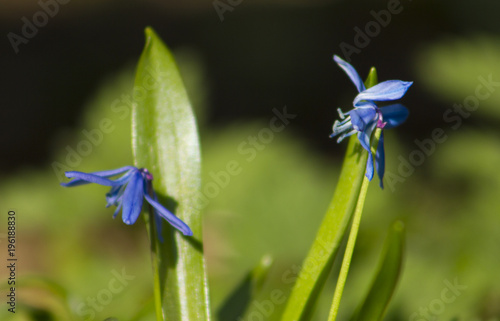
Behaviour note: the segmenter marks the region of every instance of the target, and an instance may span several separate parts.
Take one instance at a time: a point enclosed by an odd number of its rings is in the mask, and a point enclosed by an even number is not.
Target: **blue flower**
[[[334,137],[339,135],[337,142],[341,142],[344,138],[357,133],[358,138],[362,146],[369,154],[366,169],[366,176],[371,181],[374,175],[373,156],[370,149],[370,144],[371,136],[375,128],[389,129],[397,126],[401,124],[407,119],[409,112],[402,104],[394,104],[379,108],[374,101],[392,101],[402,98],[413,82],[407,82],[399,80],[390,80],[382,82],[370,88],[366,89],[364,83],[354,68],[348,63],[335,55],[334,60],[346,73],[356,87],[359,93],[354,99],[353,103],[354,109],[344,114],[339,107],[338,111],[341,121],[336,120],[333,126],[333,132],[330,137]],[[385,170],[384,137],[382,132],[380,137],[375,155],[375,166],[380,179],[380,185],[383,189],[383,178]]]
[[[114,219],[122,209],[122,218],[124,223],[130,225],[135,223],[142,209],[143,201],[143,197],[154,209],[154,214],[159,230],[161,227],[161,221],[160,217],[165,219],[174,227],[180,231],[185,235],[189,236],[193,235],[190,227],[164,207],[158,202],[156,194],[153,190],[152,185],[153,176],[147,169],[143,168],[139,169],[132,166],[127,166],[113,170],[87,173],[73,171],[69,171],[65,173],[67,178],[75,178],[67,183],[61,183],[61,186],[70,187],[93,183],[106,186],[111,186],[111,190],[106,194],[107,206],[115,205],[117,208],[113,216]],[[124,174],[117,179],[113,180],[109,178],[120,174]]]

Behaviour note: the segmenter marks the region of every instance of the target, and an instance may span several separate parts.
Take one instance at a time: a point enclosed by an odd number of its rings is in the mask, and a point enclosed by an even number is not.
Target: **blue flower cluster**
[[[370,149],[370,143],[372,134],[375,128],[389,129],[397,126],[401,124],[407,119],[409,112],[402,104],[394,104],[380,108],[376,105],[375,101],[392,101],[402,98],[413,82],[407,82],[399,80],[390,80],[382,82],[370,88],[366,89],[364,83],[353,66],[335,55],[334,60],[346,73],[356,87],[359,93],[354,99],[353,103],[354,109],[344,114],[339,107],[338,111],[341,121],[336,120],[333,126],[333,132],[330,137],[339,136],[337,142],[341,142],[346,137],[356,134],[363,148],[368,151],[369,155],[366,168],[366,176],[371,181],[374,175],[374,165],[373,156]],[[385,168],[384,135],[382,131],[377,147],[375,155],[375,166],[380,179],[380,185],[383,189],[383,179]]]
[[[69,187],[77,186],[90,183],[95,183],[106,186],[110,186],[111,190],[106,195],[107,207],[113,205],[117,207],[113,217],[114,219],[122,209],[122,218],[124,223],[129,225],[135,223],[141,212],[144,198],[154,209],[154,214],[160,228],[161,221],[160,218],[164,218],[174,227],[187,236],[192,236],[193,234],[189,226],[160,204],[152,187],[153,176],[148,170],[143,168],[139,169],[132,166],[126,166],[118,169],[89,173],[70,171],[66,172],[66,176],[74,179],[67,183],[61,183],[62,186]],[[112,180],[110,178],[122,174],[118,179]]]

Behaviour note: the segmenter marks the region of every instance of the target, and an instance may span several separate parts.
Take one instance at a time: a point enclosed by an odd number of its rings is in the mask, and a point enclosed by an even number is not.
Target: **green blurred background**
[[[231,292],[264,255],[269,254],[275,259],[266,289],[290,292],[289,272],[295,273],[310,245],[333,192],[346,145],[328,139],[338,106],[348,110],[356,91],[343,72],[331,60],[333,54],[343,55],[341,43],[357,47],[350,59],[363,78],[372,64],[377,67],[380,80],[398,79],[415,81],[402,102],[410,109],[410,118],[402,127],[386,132],[386,189],[379,190],[377,177],[370,188],[352,267],[341,308],[341,319],[347,319],[368,288],[387,228],[395,218],[403,220],[407,228],[407,256],[401,280],[388,311],[386,320],[498,320],[500,316],[500,170],[500,85],[500,24],[497,17],[500,4],[494,1],[399,1],[399,13],[361,44],[356,34],[397,1],[205,1],[73,1],[58,5],[58,12],[15,52],[9,42],[8,33],[22,34],[23,24],[43,8],[37,1],[0,2],[0,57],[2,106],[0,110],[0,204],[3,222],[0,226],[0,259],[6,263],[6,215],[9,208],[17,211],[18,245],[18,314],[7,313],[7,304],[1,303],[0,320],[103,320],[111,315],[121,320],[152,320],[152,275],[144,222],[129,226],[111,218],[113,210],[104,208],[107,188],[93,185],[66,190],[58,185],[61,172],[53,169],[54,162],[82,171],[96,171],[131,164],[129,103],[135,66],[143,46],[143,28],[151,24],[174,52],[198,118],[203,158],[204,188],[232,161],[238,162],[242,171],[220,187],[204,209],[205,245],[214,314]],[[274,109],[284,110],[297,116],[282,131],[266,137]],[[98,131],[102,119],[110,119],[113,129],[75,159],[70,157],[89,140],[85,133]],[[334,285],[334,277],[326,286],[314,320],[326,320]],[[111,282],[124,272],[129,277],[109,299]],[[441,297],[449,282],[461,284],[453,299]],[[252,159],[241,150],[248,150],[251,139],[263,137]],[[0,279],[3,303],[8,270],[1,268]],[[278,305],[267,319],[275,321],[284,305]],[[234,4],[220,16],[215,6]],[[436,130],[441,138],[430,142]],[[99,297],[95,308],[88,302]]]

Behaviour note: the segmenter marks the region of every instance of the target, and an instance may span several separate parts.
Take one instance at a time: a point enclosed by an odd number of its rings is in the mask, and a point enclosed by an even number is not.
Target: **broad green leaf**
[[[210,320],[205,264],[203,256],[201,214],[196,205],[196,198],[199,194],[200,186],[200,149],[195,120],[188,97],[173,57],[169,50],[151,28],[145,28],[146,44],[138,64],[134,89],[134,104],[132,116],[132,143],[135,165],[147,168],[154,176],[153,185],[161,203],[191,227],[194,235],[186,238],[163,220],[163,242],[159,242],[156,236],[157,230],[154,219],[146,215],[147,226],[150,233],[154,278],[156,312],[158,320],[181,321]]]
[[[335,192],[320,227],[315,240],[305,260],[293,289],[282,317],[282,321],[297,320],[310,320],[317,298],[331,270],[337,253],[357,204],[365,172],[368,153],[363,149],[355,134],[350,138],[339,179]],[[376,69],[372,67],[365,83],[366,88],[371,87],[377,83]]]
[[[404,225],[401,221],[397,221],[392,224],[389,230],[384,246],[379,265],[370,289],[365,299],[358,309],[351,321],[371,321],[382,320],[387,307],[397,284],[401,270],[404,252],[404,242],[405,238]]]
[[[257,298],[263,287],[269,273],[269,270],[272,264],[272,258],[268,255],[264,256],[256,267],[248,273],[242,281],[228,297],[219,310],[218,315],[218,320],[222,321],[226,321],[236,320],[242,317],[247,310],[251,301]]]

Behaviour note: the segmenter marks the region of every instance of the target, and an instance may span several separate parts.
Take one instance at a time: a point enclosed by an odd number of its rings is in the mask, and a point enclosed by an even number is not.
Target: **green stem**
[[[369,185],[369,181],[365,176],[362,184],[360,192],[358,201],[356,207],[351,228],[345,253],[343,259],[339,276],[337,283],[329,316],[328,321],[332,321],[336,320],[340,303],[347,277],[351,261],[360,224],[364,203],[366,197],[367,191]]]
[[[153,274],[154,300],[155,310],[156,316],[156,320],[160,321],[163,320],[162,303],[162,297],[161,282],[159,273],[154,272],[159,270],[160,265],[158,253],[158,243],[157,233],[158,233],[155,223],[154,214],[154,210],[152,206],[148,205],[148,212],[145,216],[146,220],[146,225],[148,234],[150,241],[151,258],[152,262]]]
[[[366,176],[365,176],[363,180],[358,199],[354,212],[353,220],[344,255],[332,303],[328,319],[328,321],[334,321],[337,317],[341,299],[346,281],[349,270],[352,257],[361,220],[363,210],[368,188],[370,182]],[[371,143],[371,149],[372,155],[375,155],[376,150],[382,130],[377,128]]]

